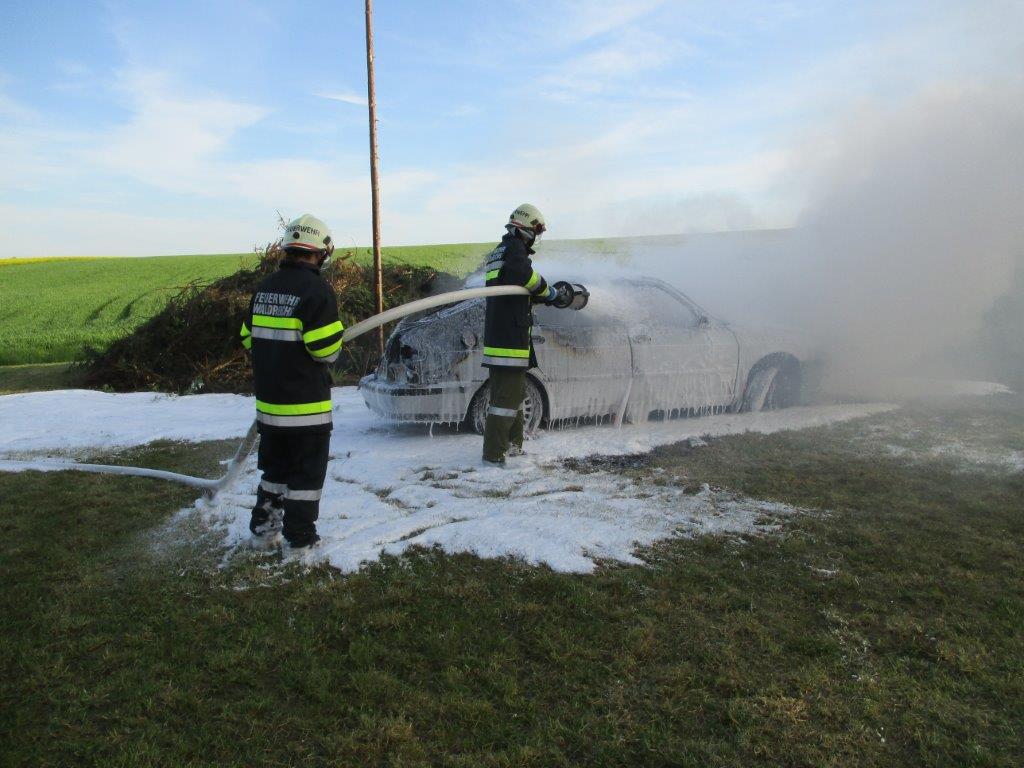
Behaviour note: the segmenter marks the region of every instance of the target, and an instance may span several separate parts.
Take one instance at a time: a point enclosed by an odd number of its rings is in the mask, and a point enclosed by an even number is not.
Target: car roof
[[[636,277],[610,277],[605,279],[614,280],[614,284],[649,288],[666,292],[684,303],[688,304],[705,316],[712,316],[705,309],[690,297],[670,284],[658,278],[647,276],[640,276]],[[593,275],[571,274],[559,273],[559,279],[569,282],[586,286],[593,283]],[[479,271],[468,276],[465,283],[466,288],[484,287],[483,271]],[[604,284],[604,279],[597,284]]]

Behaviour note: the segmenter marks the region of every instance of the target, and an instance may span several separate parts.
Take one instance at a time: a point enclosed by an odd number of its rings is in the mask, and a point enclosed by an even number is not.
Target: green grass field
[[[169,297],[189,283],[214,281],[256,261],[253,254],[232,254],[131,258],[92,258],[8,259],[0,261],[0,366],[78,360],[85,346],[102,347],[132,330],[163,307]],[[427,266],[458,274],[470,270],[489,247],[485,244],[458,244],[450,245],[393,247],[384,249],[385,260]],[[360,261],[371,261],[369,249],[355,249],[352,256]]]
[[[232,273],[253,260],[253,256],[236,255],[116,259],[110,258],[53,260],[22,264],[8,264],[0,268],[0,365],[78,360],[85,345],[102,346],[127,333],[161,309],[169,296],[190,282],[214,280]]]
[[[660,449],[627,474],[637,481],[693,487],[703,482],[830,513],[794,517],[777,536],[674,539],[643,551],[644,566],[606,565],[593,575],[564,575],[518,562],[425,552],[388,560],[352,575],[282,566],[265,556],[237,557],[224,569],[215,539],[191,518],[170,523],[193,493],[155,480],[66,473],[0,475],[0,689],[0,764],[146,766],[582,766],[900,766],[1017,768],[1024,760],[1024,534],[1024,476],[967,470],[943,460],[913,461],[865,454],[856,444],[890,422],[886,414],[846,425],[765,436],[752,434]],[[914,430],[975,429],[1005,448],[1018,444],[1024,413],[1020,396],[908,411],[900,417]],[[105,459],[211,475],[235,446],[228,440],[196,447],[162,443]]]

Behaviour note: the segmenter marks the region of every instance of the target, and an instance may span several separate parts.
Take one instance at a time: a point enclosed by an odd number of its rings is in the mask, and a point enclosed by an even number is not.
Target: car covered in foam
[[[737,328],[712,316],[683,293],[657,278],[637,278],[587,286],[592,296],[582,311],[561,310],[540,305],[534,307],[533,341],[539,365],[528,373],[524,409],[528,431],[544,423],[609,418],[636,422],[658,417],[783,407],[799,403],[804,370],[813,350],[808,340],[796,332]],[[487,371],[482,362],[485,299],[479,297],[407,318],[392,331],[377,370],[360,381],[360,389],[368,408],[383,418],[402,422],[461,423],[482,432],[488,398]]]

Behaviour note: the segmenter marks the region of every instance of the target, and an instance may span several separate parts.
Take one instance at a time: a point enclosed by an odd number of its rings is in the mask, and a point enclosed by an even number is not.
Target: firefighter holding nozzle
[[[504,467],[507,455],[521,455],[524,432],[523,400],[527,370],[537,366],[537,361],[532,341],[532,303],[537,302],[561,308],[571,307],[574,297],[572,288],[567,282],[551,286],[532,266],[531,256],[546,227],[543,215],[534,205],[522,204],[513,211],[500,244],[488,255],[485,266],[487,287],[516,285],[526,288],[531,295],[487,297],[483,365],[489,369],[489,404],[487,408],[483,450],[484,465]]]

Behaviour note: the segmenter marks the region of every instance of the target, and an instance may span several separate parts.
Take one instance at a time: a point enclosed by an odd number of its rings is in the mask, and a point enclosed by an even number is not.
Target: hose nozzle
[[[557,281],[553,286],[558,295],[553,304],[556,308],[567,309],[580,310],[587,306],[590,294],[586,287],[580,284],[575,284],[564,281]]]

